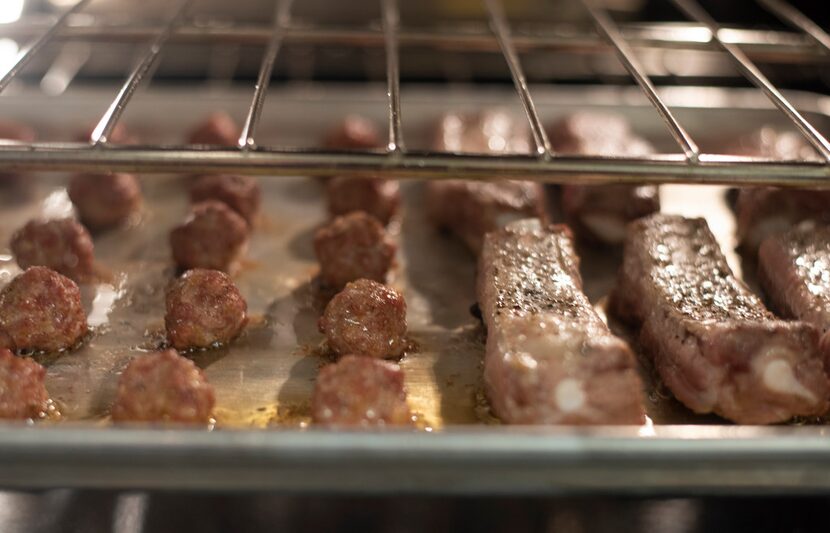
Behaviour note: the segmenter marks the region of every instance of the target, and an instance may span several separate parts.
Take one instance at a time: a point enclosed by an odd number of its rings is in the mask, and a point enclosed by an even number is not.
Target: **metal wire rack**
[[[750,56],[771,52],[797,57],[825,58],[830,52],[830,35],[784,0],[756,0],[760,5],[798,31],[794,39],[779,45],[749,44],[745,49],[724,36],[724,29],[694,0],[669,0],[707,35],[708,39],[662,39],[621,28],[592,0],[580,0],[596,25],[596,35],[513,35],[500,0],[484,0],[490,23],[490,32],[457,34],[440,31],[401,31],[396,0],[380,0],[382,23],[380,28],[327,28],[291,24],[292,0],[277,0],[273,28],[245,26],[206,27],[193,24],[188,14],[196,0],[179,0],[165,23],[158,26],[109,25],[97,22],[67,24],[91,2],[80,0],[48,25],[42,20],[22,20],[0,29],[6,35],[34,37],[0,79],[0,91],[4,90],[45,46],[53,40],[93,42],[106,41],[148,42],[148,47],[97,124],[88,143],[6,143],[0,146],[0,168],[4,171],[45,170],[216,173],[231,172],[262,175],[300,175],[365,174],[403,178],[435,179],[450,178],[487,179],[517,178],[556,182],[716,183],[822,187],[830,185],[830,143],[758,68]],[[257,144],[257,129],[271,78],[282,44],[289,41],[385,48],[389,136],[385,150],[348,153],[313,149],[281,149]],[[406,150],[402,131],[399,55],[399,44],[439,48],[448,46],[474,50],[501,50],[530,126],[535,150],[529,155],[473,155]],[[639,157],[569,156],[553,152],[524,75],[518,51],[579,48],[612,49],[660,116],[681,151]],[[266,47],[240,139],[236,148],[212,148],[196,146],[115,146],[109,138],[136,90],[148,80],[167,42],[181,42],[257,44]],[[819,160],[787,161],[702,153],[696,142],[666,104],[631,48],[641,45],[659,48],[702,49],[719,48],[732,59],[743,76],[761,90],[818,152]]]

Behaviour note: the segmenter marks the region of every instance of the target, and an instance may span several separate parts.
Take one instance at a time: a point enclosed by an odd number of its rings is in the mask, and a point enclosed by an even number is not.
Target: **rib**
[[[660,207],[658,187],[651,185],[572,185],[562,186],[561,207],[566,220],[574,229],[581,239],[614,245],[620,245],[625,237],[625,227],[628,222],[658,211]],[[632,132],[627,121],[618,115],[584,112],[567,116],[552,125],[550,129],[550,141],[555,150],[561,154],[584,155],[638,156],[651,154],[655,151],[649,143]]]
[[[527,181],[508,180],[495,182],[460,180],[445,180],[426,183],[428,213],[434,224],[455,234],[475,253],[480,251],[485,233],[501,228],[512,221],[533,217],[546,219],[544,189],[540,184]],[[491,111],[473,115],[448,114],[440,122],[434,147],[440,151],[476,153],[528,153],[529,145],[526,131],[520,129],[509,115],[500,111]]]
[[[644,420],[641,381],[635,369],[635,359],[627,344],[612,334],[584,295],[571,233],[566,226],[546,226],[537,218],[513,223],[486,236],[479,262],[478,297],[483,319],[488,331],[484,369],[485,386],[494,412],[504,422],[514,424],[641,424]]]
[[[620,278],[612,298],[612,308],[619,317],[640,325],[640,343],[652,359],[662,380],[682,403],[699,414],[712,412],[739,423],[771,423],[785,421],[797,415],[821,415],[828,408],[828,382],[820,356],[818,331],[812,325],[802,322],[788,322],[776,319],[744,284],[734,276],[705,220],[657,214],[633,223],[629,226]]]
[[[830,223],[830,191],[810,189],[794,189],[771,187],[743,187],[739,191],[735,205],[738,241],[741,249],[754,255],[763,240],[772,235],[785,231],[798,222],[805,220],[817,220]],[[738,155],[753,156],[781,160],[819,160],[817,154],[804,140],[801,136],[793,132],[781,132],[769,127],[764,127],[740,139],[728,150]]]
[[[810,222],[805,222],[784,233],[770,237],[763,242],[759,250],[759,276],[761,283],[775,310],[783,316],[806,321],[814,325],[821,331],[825,368],[830,369],[830,285],[830,226],[818,226]]]

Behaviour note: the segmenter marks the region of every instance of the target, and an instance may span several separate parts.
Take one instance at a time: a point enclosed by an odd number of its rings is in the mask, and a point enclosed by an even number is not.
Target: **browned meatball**
[[[396,425],[410,425],[412,421],[412,414],[407,403],[403,373],[398,365],[364,356],[348,355],[321,370],[317,378],[312,398],[312,416],[315,423],[332,426],[361,426],[366,427]]]
[[[231,116],[224,112],[215,112],[208,116],[206,120],[197,126],[190,134],[189,139],[189,144],[202,145],[236,146],[241,134],[240,129]]]
[[[251,177],[235,175],[210,175],[199,178],[193,185],[190,190],[191,201],[196,203],[208,200],[216,200],[224,203],[239,214],[251,225],[259,211],[261,200],[261,192],[258,181]]]
[[[204,348],[227,343],[238,336],[247,321],[247,304],[229,276],[217,270],[193,269],[188,271],[172,283],[166,295],[166,309],[165,322],[168,339],[173,347],[180,350],[198,348]]]
[[[86,316],[81,303],[80,290],[72,280],[48,268],[36,266],[28,269],[13,279],[0,293],[0,347],[6,348],[16,351],[37,351],[56,352],[70,348],[77,344],[88,331]]]
[[[360,177],[336,177],[327,182],[327,195],[329,212],[333,215],[341,215],[356,211],[364,211],[372,215],[383,223],[388,224],[391,219],[397,212],[401,203],[399,186],[397,181]]]
[[[0,349],[0,419],[15,419],[38,418],[43,417],[48,408],[49,397],[44,384],[46,369],[32,359],[14,356],[8,349]]]
[[[13,235],[10,246],[19,266],[23,269],[33,266],[46,266],[77,281],[87,280],[92,277],[94,270],[93,242],[89,233],[82,225],[71,218],[48,220],[31,220]]]
[[[68,195],[74,204],[80,219],[87,227],[97,230],[112,228],[125,222],[140,208],[142,197],[139,183],[135,175],[123,173],[113,174],[76,174],[71,178],[68,188]]]
[[[170,349],[134,358],[120,377],[116,398],[111,410],[112,418],[117,421],[146,422],[172,422],[198,424],[209,423],[215,402],[214,391],[201,370],[190,360],[177,354],[175,350]]]
[[[358,354],[379,358],[400,356],[406,348],[406,304],[402,295],[393,289],[374,281],[362,279],[350,283],[329,302],[319,322],[320,331],[325,334],[330,348],[339,355]]]
[[[246,246],[249,232],[248,225],[242,217],[223,203],[216,201],[207,201],[193,206],[190,215],[183,224],[172,230],[170,240],[174,260],[180,269],[203,268],[226,271],[231,270]]]
[[[388,237],[384,228],[374,217],[362,212],[356,212],[335,219],[317,231],[314,240],[314,249],[320,265],[320,278],[328,286],[338,288],[351,281],[363,278],[384,282],[388,272],[394,261],[396,246],[392,240]]]
[[[382,145],[381,137],[376,125],[371,121],[359,115],[348,115],[344,120],[328,131],[324,139],[324,146],[327,148],[353,150],[361,150],[377,148]]]

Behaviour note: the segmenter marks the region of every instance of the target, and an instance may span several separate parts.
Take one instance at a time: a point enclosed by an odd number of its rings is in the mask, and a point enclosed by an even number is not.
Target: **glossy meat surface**
[[[406,303],[402,295],[393,289],[371,280],[361,279],[350,283],[329,302],[319,322],[320,331],[325,334],[329,347],[338,355],[357,354],[378,358],[397,357],[402,355],[407,346],[406,337],[407,328],[406,313]]]
[[[822,344],[825,356],[825,364],[829,363],[830,349],[830,296],[830,227],[804,222],[784,233],[769,237],[762,244],[759,251],[759,278],[766,293],[777,311],[786,317],[799,319],[813,324],[822,331],[823,339]]]
[[[133,174],[119,173],[113,174],[76,174],[70,180],[68,187],[68,194],[74,205],[80,219],[86,227],[95,230],[102,230],[121,225],[140,209],[142,201],[141,189],[137,179]]]
[[[190,360],[177,354],[175,350],[167,350],[151,354],[139,356],[132,360],[122,374],[119,382],[116,397],[111,409],[112,419],[118,422],[169,422],[191,424],[206,424],[210,421],[215,401],[214,388],[208,383],[202,371]]]
[[[625,227],[628,222],[658,211],[660,207],[658,187],[651,185],[631,185],[609,184],[605,185],[563,185],[562,190],[562,209],[567,221],[575,230],[579,237],[608,244],[621,244],[625,236]],[[618,115],[582,112],[567,116],[552,125],[548,130],[552,147],[558,153],[577,155],[631,156],[647,155],[654,152],[653,147],[634,133],[625,119]]]
[[[16,356],[7,349],[3,348],[0,351],[0,419],[35,419],[43,417],[48,409],[49,396],[44,384],[46,371],[44,367],[32,359]]]
[[[186,221],[172,230],[170,234],[170,242],[173,259],[179,268],[185,270],[196,268],[219,270],[228,272],[234,269],[248,242],[249,228],[246,220],[225,204],[212,199],[193,206]]]
[[[374,217],[362,212],[355,212],[336,218],[315,233],[314,242],[314,250],[320,265],[320,278],[329,287],[339,288],[349,282],[364,278],[384,283],[394,262],[397,247],[384,228]]]
[[[33,351],[56,352],[66,350],[78,344],[88,331],[86,315],[82,306],[79,287],[70,279],[45,267],[31,267],[14,278],[0,293],[0,347],[16,351]]]
[[[179,350],[207,348],[228,343],[240,334],[247,321],[247,304],[229,276],[221,271],[200,269],[194,269],[186,272],[172,283],[166,294],[166,305],[165,324],[170,345]]]
[[[642,384],[636,372],[633,354],[624,342],[612,335],[582,291],[582,284],[570,231],[565,226],[546,226],[536,219],[512,223],[505,228],[487,235],[479,261],[478,297],[483,319],[488,330],[484,371],[486,391],[495,414],[505,422],[515,424],[637,424],[643,422]]]
[[[219,201],[225,204],[245,219],[249,226],[253,225],[255,219],[259,212],[261,201],[261,190],[258,182],[254,177],[235,175],[208,175],[200,178],[191,186],[190,193],[191,201],[195,204],[211,200]]]
[[[334,216],[343,215],[358,211],[363,211],[373,216],[384,224],[388,224],[393,217],[398,213],[401,203],[400,188],[397,181],[362,177],[346,177],[342,176],[329,179],[326,188],[326,193],[329,213]]]
[[[744,187],[739,190],[735,206],[738,242],[742,249],[752,254],[756,253],[762,241],[768,237],[783,232],[802,220],[812,220],[830,224],[830,190],[797,189],[772,187]],[[817,154],[800,134],[793,132],[781,132],[769,127],[764,127],[750,135],[740,138],[729,151],[739,155],[788,160],[817,160]]]
[[[624,252],[624,261],[611,305],[619,317],[640,324],[640,342],[653,359],[662,380],[682,403],[698,413],[713,412],[738,423],[759,424],[785,421],[797,415],[820,415],[828,408],[828,379],[824,372],[818,345],[819,337],[816,328],[802,322],[786,322],[775,319],[758,298],[739,280],[735,278],[705,220],[658,214],[630,224]]]
[[[493,182],[466,180],[437,180],[426,183],[426,196],[427,210],[431,220],[438,227],[454,233],[476,254],[481,248],[484,236],[487,232],[496,230],[516,220],[527,218],[546,218],[544,189],[541,184],[525,181],[506,180]],[[437,150],[455,152],[502,154],[507,153],[528,153],[529,141],[527,131],[518,125],[509,114],[501,111],[488,111],[477,114],[447,114],[439,123],[434,144]]]
[[[403,372],[397,364],[359,355],[347,355],[338,361],[323,368],[318,375],[312,398],[312,417],[315,424],[330,426],[349,427],[374,427],[412,425],[412,414],[407,403]]]
[[[72,218],[50,220],[32,220],[14,233],[11,240],[10,247],[20,268],[24,269],[34,266],[42,266],[47,267],[76,281],[86,281],[92,278],[94,273],[94,262],[93,241],[87,229]]]

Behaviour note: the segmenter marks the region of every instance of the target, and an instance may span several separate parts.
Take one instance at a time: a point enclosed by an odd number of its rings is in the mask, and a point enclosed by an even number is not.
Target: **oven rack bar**
[[[179,146],[131,148],[106,146],[107,133],[113,129],[138,86],[145,81],[166,43],[178,35],[192,0],[182,0],[171,19],[153,34],[148,49],[93,132],[92,147],[43,143],[39,145],[13,144],[0,150],[0,169],[83,170],[120,170],[144,172],[239,172],[252,174],[293,175],[369,174],[394,177],[443,178],[522,178],[564,182],[696,182],[830,186],[830,143],[795,108],[744,53],[740,47],[722,38],[723,29],[693,0],[671,0],[683,13],[708,31],[707,44],[720,47],[738,64],[741,74],[761,89],[826,160],[822,163],[802,161],[765,161],[700,154],[693,140],[664,103],[610,17],[587,0],[583,2],[597,25],[597,38],[606,40],[655,108],[681,148],[683,155],[657,155],[634,158],[589,157],[571,158],[554,155],[526,82],[510,25],[499,0],[484,0],[494,39],[507,63],[536,145],[536,158],[491,155],[474,157],[443,153],[410,153],[403,147],[400,108],[399,55],[400,33],[396,0],[380,0],[383,24],[379,33],[386,51],[388,95],[389,142],[385,153],[350,153],[279,150],[256,146],[254,135],[281,42],[290,31],[289,1],[280,4],[269,39],[240,143],[236,150],[196,150]],[[1,91],[44,46],[59,34],[71,15],[79,13],[89,0],[80,0],[62,15],[19,56],[2,79]],[[797,26],[816,47],[816,28],[807,28],[802,22]],[[783,0],[775,3],[781,12]]]
[[[686,183],[752,185],[774,185],[798,187],[826,187],[830,180],[830,166],[820,161],[782,161],[759,158],[702,154],[697,165],[689,165],[683,154],[661,154],[644,157],[585,156],[555,155],[548,159],[527,155],[474,155],[411,151],[391,157],[385,152],[340,152],[311,149],[272,149],[263,147],[248,151],[231,148],[206,149],[163,146],[143,146],[95,147],[80,143],[36,143],[28,146],[0,145],[0,166],[5,171],[72,171],[81,172],[101,170],[150,173],[234,173],[250,175],[289,176],[371,175],[397,179],[449,179],[462,177],[481,180],[524,179],[555,183]]]
[[[792,32],[755,30],[725,27],[722,39],[741,47],[751,58],[770,62],[830,62],[830,57],[807,36]],[[713,47],[707,30],[698,24],[691,23],[666,25],[628,23],[619,25],[620,32],[632,48],[654,48],[672,50],[712,51]],[[407,47],[430,47],[464,51],[499,52],[499,44],[488,27],[470,24],[461,32],[446,28],[401,28],[398,33],[399,45]],[[606,53],[614,46],[593,33],[577,33],[571,28],[514,28],[513,43],[518,52],[554,50],[588,53]],[[302,44],[381,48],[386,45],[383,32],[374,26],[358,27],[316,26],[305,23],[298,23],[284,30],[285,40]],[[77,19],[69,16],[67,24],[58,28],[53,37],[55,41],[114,42],[145,42],[159,33],[161,27],[154,25],[132,24],[128,25],[91,22],[88,18]],[[272,28],[260,25],[204,25],[182,24],[169,42],[180,44],[208,44],[267,45],[272,35]],[[0,24],[0,36],[17,39],[26,39],[42,35],[53,23],[42,17],[28,17],[14,23]]]
[[[291,10],[294,0],[277,0],[274,17],[274,26],[271,37],[261,63],[256,84],[254,88],[254,92],[238,143],[241,148],[248,150],[256,147],[255,135],[264,105],[274,66],[284,39],[285,28],[290,24]]]

